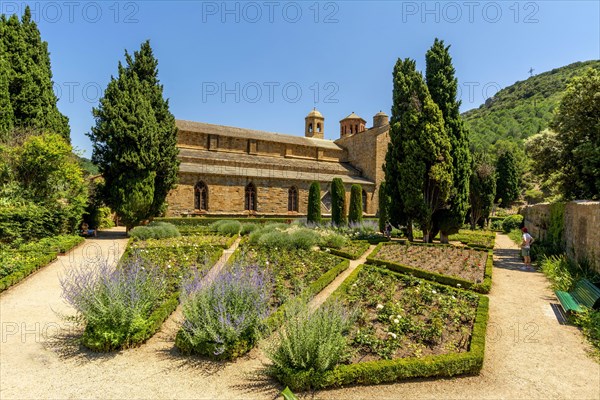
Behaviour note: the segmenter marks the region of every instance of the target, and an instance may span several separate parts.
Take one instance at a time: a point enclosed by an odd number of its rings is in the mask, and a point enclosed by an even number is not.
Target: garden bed
[[[261,270],[268,270],[270,277],[269,283],[270,287],[264,290],[271,290],[270,309],[274,311],[264,320],[264,328],[270,332],[280,326],[284,318],[284,312],[286,303],[293,299],[301,296],[306,299],[313,297],[332,281],[349,266],[349,261],[328,253],[315,250],[297,249],[288,249],[281,251],[276,248],[257,247],[246,243],[239,247],[231,258],[226,268],[231,268],[243,266],[256,266]],[[209,343],[203,343],[193,346],[181,330],[176,337],[176,346],[184,353],[195,353],[219,359],[231,359],[241,355],[250,350],[255,345],[251,341],[241,340],[228,346],[229,348],[219,354],[209,352],[214,347]]]
[[[275,375],[281,382],[294,390],[300,390],[357,384],[377,384],[411,378],[449,376],[479,373],[483,364],[488,308],[487,297],[463,290],[441,285],[368,265],[358,267],[334,293],[331,300],[341,300],[347,308],[357,313],[357,321],[347,334],[348,346],[345,362],[324,373],[316,374],[311,371],[280,371]]]
[[[22,245],[15,249],[11,248],[5,248],[0,251],[0,292],[19,282],[40,268],[45,266],[57,258],[58,254],[63,254],[83,242],[85,239],[81,237],[73,235],[65,235],[61,236],[51,237],[41,239],[35,242]]]
[[[144,266],[140,269],[156,268],[166,286],[163,294],[134,321],[129,321],[127,327],[113,321],[120,321],[117,317],[108,316],[97,319],[101,322],[96,325],[87,322],[82,339],[83,345],[94,351],[103,352],[138,346],[142,344],[156,333],[162,324],[177,307],[179,303],[179,292],[182,281],[191,274],[205,274],[218,260],[224,251],[222,245],[199,244],[189,240],[185,237],[168,239],[139,241],[130,243],[119,263],[119,269],[131,268],[131,265]],[[136,271],[130,276],[122,274],[124,290],[127,294],[132,289],[127,287],[140,272]],[[135,296],[141,296],[137,291]],[[124,304],[126,309],[129,304]]]
[[[476,248],[493,249],[495,242],[495,232],[491,231],[471,230],[459,230],[458,234],[450,235],[449,240],[459,241],[464,244],[470,247]]]
[[[367,259],[370,264],[383,265],[390,269],[398,272],[409,273],[418,277],[457,287],[473,290],[487,294],[491,288],[491,280],[493,261],[493,255],[491,251],[444,245],[410,244],[380,244]]]
[[[138,241],[133,241],[128,248],[134,249],[139,248],[152,248],[183,247],[194,248],[210,246],[215,246],[227,249],[234,243],[238,236],[239,235],[230,236],[208,233],[204,234],[164,239],[150,239]]]

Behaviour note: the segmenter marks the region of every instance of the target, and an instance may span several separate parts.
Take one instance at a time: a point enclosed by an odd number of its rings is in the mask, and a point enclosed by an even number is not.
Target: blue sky
[[[132,53],[148,38],[159,61],[159,75],[175,118],[302,135],[305,115],[315,106],[325,115],[325,138],[336,139],[339,133],[338,121],[354,110],[371,125],[373,115],[381,109],[389,114],[391,106],[391,72],[397,58],[413,58],[422,71],[425,67],[425,54],[436,36],[449,44],[460,85],[463,111],[477,107],[501,88],[528,77],[530,67],[538,73],[575,62],[600,58],[600,3],[596,1],[463,1],[452,2],[394,1],[345,1],[341,2],[289,1],[226,2],[218,1],[48,1],[0,1],[0,12],[21,14],[25,3],[30,5],[43,37],[49,44],[56,91],[60,98],[59,109],[70,118],[72,143],[90,157],[91,145],[85,134],[94,123],[91,112],[127,49]]]

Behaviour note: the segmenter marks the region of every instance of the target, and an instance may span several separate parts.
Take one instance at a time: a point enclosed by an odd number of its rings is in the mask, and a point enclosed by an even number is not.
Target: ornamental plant
[[[349,214],[348,219],[350,223],[358,223],[362,222],[362,212],[363,208],[362,199],[362,189],[360,185],[354,184],[351,188],[351,193]]]
[[[126,261],[117,269],[104,262],[98,265],[88,265],[69,270],[60,280],[63,291],[62,296],[78,313],[72,319],[83,321],[86,325],[82,340],[85,346],[97,351],[110,351],[139,344],[145,338],[150,327],[149,316],[165,299],[168,294],[168,281],[158,268],[146,261],[136,258]]]
[[[308,207],[307,220],[308,223],[320,224],[321,220],[321,207],[320,190],[320,186],[318,182],[312,182],[312,183],[309,189]]]
[[[270,314],[271,278],[267,271],[256,266],[243,267],[238,264],[218,275],[213,279],[203,279],[200,274],[195,274],[191,280],[184,285],[181,299],[185,321],[177,336],[176,346],[185,353],[196,353],[218,359],[232,359],[242,355],[251,349],[259,339],[265,318]]]

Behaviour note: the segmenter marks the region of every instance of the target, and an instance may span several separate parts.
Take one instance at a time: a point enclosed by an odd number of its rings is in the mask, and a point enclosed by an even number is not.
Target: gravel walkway
[[[173,345],[174,336],[178,328],[176,315],[168,319],[159,332],[142,347],[110,354],[95,354],[79,347],[74,340],[80,332],[64,323],[53,311],[69,314],[73,312],[60,298],[59,274],[66,269],[100,255],[114,259],[122,253],[127,242],[121,231],[119,236],[105,236],[89,240],[82,246],[0,295],[0,322],[2,327],[0,347],[0,399],[48,398],[142,398],[163,399],[170,398],[275,399],[282,387],[258,373],[266,361],[262,352],[256,349],[235,363],[217,363],[194,357],[180,357]],[[550,305],[556,301],[543,275],[518,270],[517,248],[505,235],[499,235],[496,241],[496,257],[490,306],[490,322],[484,368],[480,376],[440,380],[416,381],[367,387],[355,387],[304,394],[304,398],[356,399],[438,398],[579,398],[600,399],[600,366],[586,355],[587,345],[577,328],[558,324]],[[326,299],[324,293],[313,301],[318,302]],[[333,291],[336,281],[325,291]]]

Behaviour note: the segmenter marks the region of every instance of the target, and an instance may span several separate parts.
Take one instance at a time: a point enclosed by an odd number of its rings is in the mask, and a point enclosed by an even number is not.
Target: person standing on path
[[[522,270],[527,271],[531,271],[535,270],[531,267],[531,258],[530,253],[531,249],[531,245],[534,241],[533,237],[529,234],[527,228],[525,227],[521,229],[523,233],[521,247],[522,251],[522,255],[524,259],[525,266],[520,269]]]

